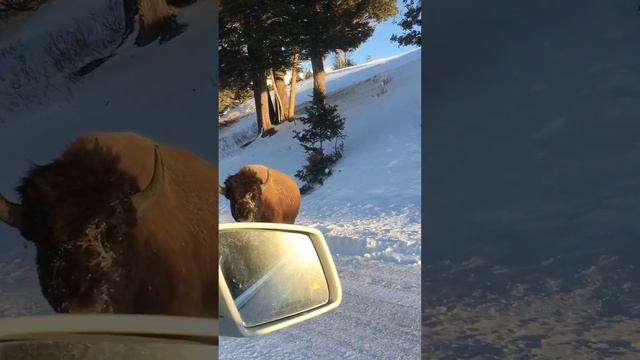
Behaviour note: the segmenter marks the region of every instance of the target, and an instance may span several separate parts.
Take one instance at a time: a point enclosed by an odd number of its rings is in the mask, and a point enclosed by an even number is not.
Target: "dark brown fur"
[[[150,182],[153,171],[153,141],[132,133],[100,133],[82,137],[73,142],[60,157],[45,165],[33,167],[18,187],[22,202],[20,234],[36,245],[38,273],[43,294],[57,312],[104,312],[199,316],[217,316],[218,305],[217,242],[217,205],[215,183],[218,169],[185,150],[162,145],[160,149],[165,163],[167,186],[153,204],[139,213],[130,199]]]
[[[246,165],[235,174],[228,177],[225,181],[225,197],[230,200],[230,206],[232,215],[237,222],[253,222],[294,223],[300,207],[300,193],[296,183],[291,177],[277,170],[268,168],[262,165]]]

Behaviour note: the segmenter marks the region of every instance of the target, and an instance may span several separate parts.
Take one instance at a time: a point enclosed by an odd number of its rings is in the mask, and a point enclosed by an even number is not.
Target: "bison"
[[[228,177],[224,183],[224,187],[219,186],[219,190],[230,202],[231,213],[235,220],[241,222],[255,222],[294,223],[300,207],[300,192],[294,179],[280,171],[256,164],[244,166],[235,174]]]
[[[38,277],[43,295],[56,312],[125,313],[218,317],[218,270],[217,193],[216,189],[217,167],[187,151],[173,146],[159,145],[154,141],[134,133],[96,133],[79,137],[69,145],[60,157],[45,165],[34,165],[16,188],[22,201],[15,203],[0,195],[0,219],[18,230],[24,238],[35,245]]]

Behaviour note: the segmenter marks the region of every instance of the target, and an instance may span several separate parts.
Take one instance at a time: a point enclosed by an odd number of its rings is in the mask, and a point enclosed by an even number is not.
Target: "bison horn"
[[[225,195],[226,195],[226,191],[225,187],[224,187],[220,185],[218,186],[219,192],[220,194]]]
[[[165,170],[161,152],[159,147],[157,144],[154,148],[155,157],[154,162],[154,171],[150,183],[141,191],[132,197],[132,201],[138,212],[142,211],[145,208],[157,198],[165,185]]]
[[[271,174],[270,169],[267,169],[267,179],[265,181],[261,183],[261,187],[263,188],[267,186],[266,185],[269,183],[271,176]]]
[[[8,225],[16,228],[20,228],[21,224],[21,210],[22,208],[20,204],[13,203],[9,201],[0,194],[0,219]]]

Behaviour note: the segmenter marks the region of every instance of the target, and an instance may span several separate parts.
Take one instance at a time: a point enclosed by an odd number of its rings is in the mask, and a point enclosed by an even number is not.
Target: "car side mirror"
[[[225,336],[242,337],[262,335],[287,327],[334,309],[340,305],[342,295],[340,282],[330,253],[323,235],[317,229],[296,225],[265,223],[231,223],[219,225],[219,242],[220,256],[219,261],[220,335]]]

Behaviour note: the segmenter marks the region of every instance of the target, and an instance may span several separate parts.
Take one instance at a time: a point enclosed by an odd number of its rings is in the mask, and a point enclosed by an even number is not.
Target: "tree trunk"
[[[273,73],[276,93],[278,94],[276,98],[280,103],[278,107],[279,111],[279,117],[278,115],[279,122],[283,122],[288,116],[288,108],[289,108],[287,95],[286,94],[286,89],[284,77],[286,72],[283,68],[278,70],[274,70]]]
[[[295,54],[293,59],[292,74],[290,85],[290,95],[288,104],[288,108],[287,117],[289,118],[293,118],[295,114],[295,102],[297,87],[298,69],[299,55]]]
[[[335,70],[341,69],[345,67],[346,67],[346,55],[344,51],[340,49],[337,49],[335,53],[336,53]]]
[[[322,95],[326,96],[326,87],[325,74],[323,62],[324,57],[322,53],[317,52],[313,52],[311,56],[311,61],[313,73],[314,85],[314,90],[319,91]]]
[[[166,38],[171,37],[176,25],[172,12],[165,0],[138,0],[139,29],[136,41],[137,46],[144,46],[152,42],[161,37]]]
[[[258,124],[258,131],[263,134],[273,127],[270,120],[269,113],[269,103],[268,91],[265,73],[254,76],[252,88],[253,88],[257,122]]]
[[[275,124],[279,124],[283,122],[285,118],[285,108],[283,98],[284,97],[277,85],[277,81],[275,76],[275,72],[271,69],[267,72],[269,73],[269,77],[273,86],[274,102],[272,105],[274,106],[274,113],[271,121]],[[284,81],[282,78],[282,92],[284,92]]]
[[[278,125],[277,110],[275,107],[273,99],[270,91],[267,87],[267,94],[269,109],[269,115],[270,123],[273,125]],[[271,78],[270,74],[270,70],[269,73],[269,78]]]

